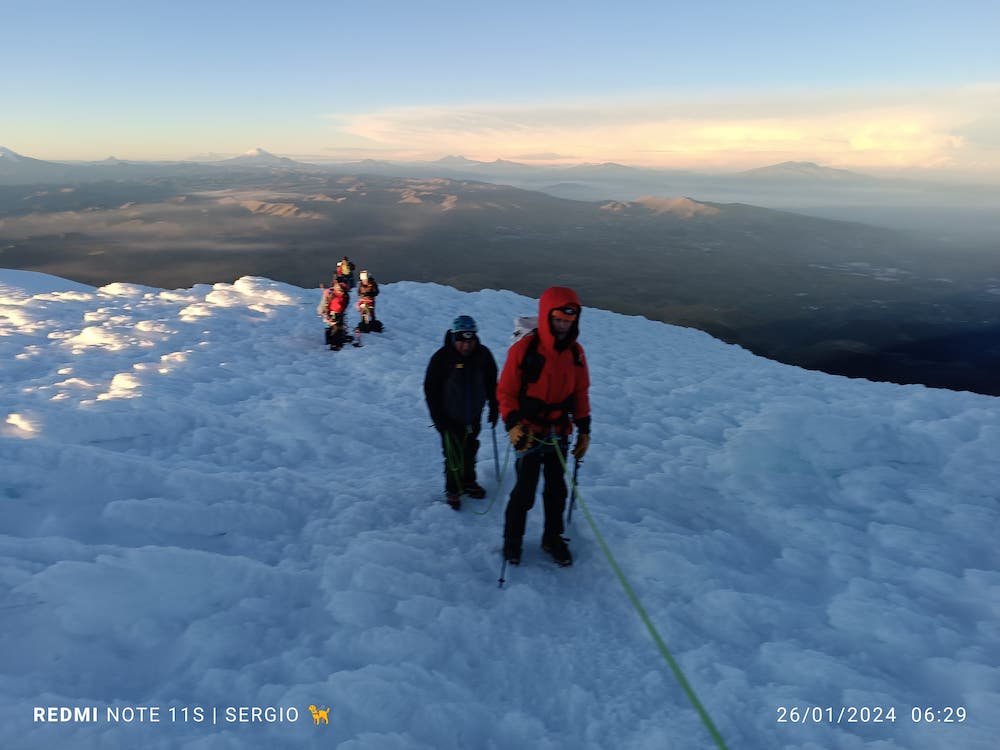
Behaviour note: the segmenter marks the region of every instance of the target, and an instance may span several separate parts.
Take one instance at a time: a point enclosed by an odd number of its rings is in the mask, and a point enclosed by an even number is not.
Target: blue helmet
[[[476,322],[471,316],[465,315],[458,315],[453,321],[451,328],[451,333],[466,332],[466,331],[476,333],[478,329]]]

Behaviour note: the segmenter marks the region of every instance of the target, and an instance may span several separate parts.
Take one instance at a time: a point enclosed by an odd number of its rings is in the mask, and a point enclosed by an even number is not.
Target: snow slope
[[[121,284],[95,289],[41,275],[0,270],[0,746],[7,748],[471,748],[614,749],[708,748],[716,745],[627,597],[580,510],[569,532],[576,565],[559,570],[538,549],[542,507],[531,511],[523,564],[498,588],[503,507],[513,472],[501,430],[502,488],[497,492],[489,430],[483,431],[479,470],[491,496],[455,513],[442,502],[441,457],[421,396],[424,366],[456,313],[472,314],[501,365],[515,315],[534,313],[536,302],[502,290],[469,294],[430,284],[385,284],[379,305],[387,330],[358,349],[328,352],[314,310],[318,293],[258,278],[171,291]],[[607,546],[730,749],[991,749],[1000,735],[1000,574],[997,569],[1000,401],[987,396],[843,379],[772,363],[694,331],[586,308],[581,323],[593,377],[594,441],[580,472],[581,495]],[[913,721],[912,709],[961,707],[962,722]],[[76,708],[78,722],[40,722],[49,709]],[[159,722],[123,721],[136,706],[157,708]],[[330,707],[329,724],[314,725],[309,706]]]

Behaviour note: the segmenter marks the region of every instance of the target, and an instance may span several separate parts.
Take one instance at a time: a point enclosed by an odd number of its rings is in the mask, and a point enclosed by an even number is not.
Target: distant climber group
[[[355,288],[355,265],[346,255],[337,264],[331,285],[325,288],[317,310],[325,326],[325,343],[331,350],[338,351],[348,342],[352,342],[356,346],[361,346],[361,335],[370,332],[383,332],[383,324],[375,317],[375,299],[379,293],[378,283],[369,271],[363,269],[359,275],[357,310],[360,318],[352,336],[348,331],[347,318],[351,290]]]

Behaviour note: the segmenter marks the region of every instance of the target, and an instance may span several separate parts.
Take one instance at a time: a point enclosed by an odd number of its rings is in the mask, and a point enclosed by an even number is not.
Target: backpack
[[[511,345],[521,338],[537,329],[538,323],[538,316],[519,316],[515,318],[515,324],[514,331],[510,340]]]

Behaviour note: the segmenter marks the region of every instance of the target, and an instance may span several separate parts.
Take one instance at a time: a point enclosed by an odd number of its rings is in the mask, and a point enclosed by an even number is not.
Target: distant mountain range
[[[529,164],[501,159],[487,162],[454,155],[432,161],[398,162],[371,159],[336,163],[311,163],[278,156],[258,147],[234,158],[215,155],[194,161],[124,161],[112,157],[98,162],[51,162],[20,155],[8,148],[0,148],[0,186],[78,184],[107,181],[137,181],[161,179],[200,180],[219,189],[255,182],[258,171],[276,175],[309,175],[320,181],[330,175],[366,175],[392,178],[443,179],[508,185],[569,200],[630,202],[649,197],[667,198],[686,197],[700,202],[741,203],[825,218],[865,223],[906,231],[922,239],[931,238],[948,247],[965,244],[994,247],[1000,237],[1000,185],[944,185],[912,180],[886,179],[806,161],[789,161],[740,172],[712,173],[628,166],[612,162],[566,166]]]
[[[51,179],[54,175],[67,174],[79,179],[105,179],[99,169],[105,167],[159,168],[167,172],[185,168],[216,167],[253,167],[383,174],[395,176],[435,176],[491,180],[498,176],[530,177],[569,182],[576,180],[645,180],[683,177],[718,180],[719,176],[683,171],[632,167],[612,162],[569,166],[541,166],[500,159],[489,162],[472,160],[462,156],[449,156],[434,161],[412,162],[395,162],[367,159],[354,162],[317,164],[299,161],[276,155],[258,147],[236,157],[208,160],[170,161],[124,161],[111,156],[102,161],[82,162],[51,162],[21,155],[8,148],[0,147],[0,181],[6,184],[20,184],[24,181]],[[810,162],[786,162],[779,164],[727,175],[724,179],[785,180],[810,180],[818,182],[871,181],[875,178],[845,170],[826,167]]]
[[[343,163],[311,163],[278,156],[259,147],[230,159],[219,155],[196,160],[155,162],[125,161],[111,157],[97,162],[49,162],[21,155],[8,148],[0,148],[0,186],[78,184],[111,180],[203,179],[221,189],[256,180],[255,174],[308,175],[320,180],[330,175],[366,175],[392,178],[445,179],[507,185],[570,200],[629,202],[652,196],[663,198],[686,197],[700,202],[741,203],[825,218],[867,223],[910,232],[921,239],[930,237],[947,247],[964,244],[995,246],[1000,236],[1000,185],[944,185],[910,180],[886,179],[806,161],[790,161],[735,173],[715,173],[634,167],[612,162],[563,166],[530,164],[500,159],[487,162],[454,155],[432,161],[396,162],[369,159]]]
[[[890,180],[806,161],[787,162],[734,173],[714,173],[633,167],[613,162],[567,166],[538,165],[500,159],[485,163],[454,154],[434,161],[396,162],[369,159],[343,163],[310,163],[276,155],[258,147],[238,156],[161,162],[123,161],[112,157],[98,162],[65,163],[42,161],[2,148],[0,152],[0,186],[10,185],[100,182],[106,180],[185,179],[200,178],[217,181],[220,187],[236,183],[257,171],[286,174],[309,174],[320,179],[328,175],[374,175],[397,178],[435,178],[503,184],[571,200],[627,202],[650,196],[667,197],[685,196],[698,201],[747,204],[829,218],[870,223],[937,237],[949,245],[956,240],[995,243],[1000,234],[1000,185],[943,185],[901,180]]]
[[[330,171],[326,168],[297,161],[284,157],[277,156],[261,148],[255,148],[237,157],[208,161],[129,161],[111,157],[100,161],[82,162],[54,162],[41,160],[21,155],[8,148],[0,147],[0,185],[22,185],[29,184],[48,185],[61,181],[78,183],[97,182],[109,179],[146,179],[150,178],[214,174],[221,175],[230,170],[255,169],[314,171]]]

